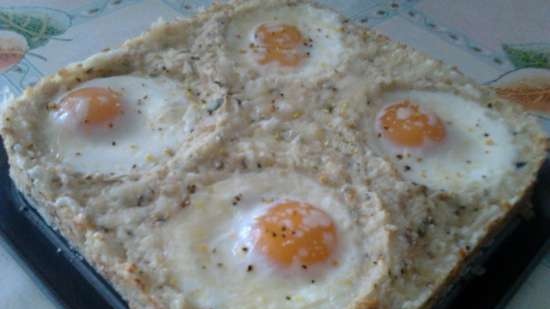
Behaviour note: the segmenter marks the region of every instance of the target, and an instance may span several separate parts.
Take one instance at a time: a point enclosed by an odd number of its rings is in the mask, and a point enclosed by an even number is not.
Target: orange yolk
[[[382,130],[382,136],[397,145],[405,147],[421,147],[427,142],[441,143],[446,138],[446,130],[443,122],[438,116],[432,113],[427,113],[421,110],[418,105],[408,100],[403,100],[386,107],[382,112],[381,116],[378,120]]]
[[[256,244],[260,251],[272,261],[281,266],[288,267],[296,264],[305,269],[309,266],[321,263],[326,263],[334,252],[337,242],[336,227],[331,218],[323,211],[309,204],[292,201],[285,201],[274,206],[258,219],[255,227],[258,232],[256,240]]]
[[[262,54],[258,61],[258,63],[264,65],[273,62],[275,62],[284,67],[297,67],[307,55],[301,50],[301,47],[304,43],[304,38],[299,30],[296,26],[284,24],[271,25],[263,24],[257,28],[255,35],[259,43],[259,47],[261,48]]]
[[[60,104],[60,108],[69,115],[73,115],[76,117],[80,117],[82,122],[87,125],[94,126],[105,124],[112,124],[122,113],[122,106],[120,94],[108,88],[90,87],[88,88],[83,88],[73,91],[63,98]],[[82,114],[78,111],[82,109]]]

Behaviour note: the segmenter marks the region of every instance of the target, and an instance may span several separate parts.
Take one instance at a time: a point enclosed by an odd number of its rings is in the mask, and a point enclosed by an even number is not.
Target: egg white
[[[225,35],[228,53],[228,58],[238,62],[237,67],[250,68],[256,70],[264,76],[277,75],[275,76],[288,75],[313,76],[325,71],[331,72],[345,57],[345,49],[342,43],[340,30],[342,26],[341,18],[335,13],[306,5],[280,6],[274,8],[270,7],[245,11],[234,17],[229,25]],[[300,31],[305,39],[311,38],[313,46],[309,49],[310,55],[297,67],[286,68],[274,63],[262,65],[257,63],[257,56],[250,50],[249,45],[254,42],[254,33],[261,24],[278,24],[280,23],[296,26]]]
[[[76,171],[84,173],[127,173],[133,170],[143,170],[153,167],[173,153],[182,139],[186,136],[186,127],[189,131],[189,123],[196,120],[181,88],[171,80],[164,78],[149,78],[127,75],[94,79],[80,84],[76,89],[87,87],[99,87],[108,88],[120,93],[122,98],[123,114],[113,124],[113,128],[95,128],[85,134],[79,127],[79,121],[57,111],[50,112],[44,128],[46,143],[49,152],[66,166]],[[52,100],[58,104],[68,92],[63,92]]]
[[[302,175],[292,172],[267,171],[259,173],[235,174],[210,186],[197,189],[197,193],[193,194],[189,203],[176,217],[163,227],[164,255],[174,273],[176,281],[190,303],[201,308],[340,308],[350,303],[359,291],[360,279],[365,270],[362,265],[369,236],[360,236],[360,228],[353,222],[350,210],[338,197],[337,193]],[[338,229],[338,250],[332,254],[338,261],[338,265],[326,265],[321,269],[301,269],[287,272],[271,264],[247,243],[246,230],[254,219],[263,214],[274,201],[287,199],[306,202],[324,211],[331,216]],[[367,282],[367,287],[374,283],[378,275],[376,271],[378,266],[369,263],[369,274],[374,280]],[[242,246],[247,246],[251,250],[243,251]]]
[[[466,190],[469,186],[486,187],[493,186],[511,169],[518,152],[513,142],[512,133],[504,120],[490,110],[460,96],[448,93],[412,90],[414,91],[397,91],[384,94],[381,99],[383,105],[381,109],[390,104],[404,100],[409,100],[419,105],[421,109],[432,112],[442,120],[446,129],[446,138],[441,144],[429,145],[420,149],[409,149],[397,146],[380,135],[374,138],[378,146],[397,167],[403,177],[415,183],[425,185],[434,189],[453,192]],[[377,128],[376,133],[382,133]]]

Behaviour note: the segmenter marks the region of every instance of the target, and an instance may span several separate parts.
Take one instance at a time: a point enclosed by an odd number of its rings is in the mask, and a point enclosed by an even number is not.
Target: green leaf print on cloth
[[[0,7],[0,30],[5,30],[17,32],[25,38],[28,44],[30,50],[44,45],[53,37],[63,34],[71,25],[71,18],[64,12],[47,8],[23,7],[16,7],[4,8]]]
[[[503,44],[503,49],[507,55],[511,63],[517,68],[543,68],[550,69],[550,43],[533,43],[531,44]]]

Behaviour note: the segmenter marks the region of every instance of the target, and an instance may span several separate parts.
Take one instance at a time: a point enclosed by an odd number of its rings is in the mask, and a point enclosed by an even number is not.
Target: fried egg
[[[227,43],[230,58],[239,61],[243,66],[253,68],[263,74],[303,74],[308,75],[336,67],[343,59],[344,50],[341,40],[340,30],[342,23],[339,16],[332,12],[307,5],[299,5],[297,6],[282,6],[245,11],[233,18],[227,30],[225,39]]]
[[[353,220],[349,207],[342,202],[337,193],[300,174],[273,170],[260,173],[237,174],[204,188],[198,188],[185,207],[163,230],[165,256],[174,272],[176,281],[190,303],[201,308],[342,308],[356,297],[361,277],[366,272],[375,278],[382,264],[363,267],[365,253],[377,256],[375,246],[368,248],[369,239],[377,235],[375,231],[368,235],[361,235],[360,229]],[[378,240],[383,240],[384,236],[378,235]],[[369,288],[372,281],[364,288]]]
[[[83,83],[74,89],[58,95],[49,106],[49,118],[44,128],[49,150],[59,160],[72,169],[85,173],[127,173],[133,170],[140,170],[154,166],[159,160],[163,160],[172,155],[178,144],[185,136],[185,120],[189,120],[188,106],[184,93],[177,84],[165,78],[154,79],[128,75],[94,79]]]
[[[512,168],[517,151],[512,140],[512,134],[504,121],[489,110],[472,101],[450,93],[424,91],[398,91],[385,94],[382,98],[383,106],[378,112],[374,125],[379,146],[395,165],[406,179],[435,189],[447,191],[460,191],[472,185],[485,187],[502,178],[504,174]]]

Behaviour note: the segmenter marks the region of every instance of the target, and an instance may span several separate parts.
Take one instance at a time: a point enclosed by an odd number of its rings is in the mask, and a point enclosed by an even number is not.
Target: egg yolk
[[[332,219],[323,211],[309,204],[293,201],[285,201],[272,206],[264,215],[258,218],[255,228],[257,232],[256,246],[267,258],[278,265],[286,268],[297,265],[305,269],[312,265],[327,262],[336,249],[337,240],[336,227]]]
[[[306,56],[301,47],[304,43],[304,38],[301,32],[296,26],[285,24],[262,24],[256,29],[255,36],[261,50],[261,56],[258,60],[258,63],[263,65],[275,62],[281,66],[288,67],[296,67],[303,61]]]
[[[378,120],[381,128],[382,136],[395,144],[399,146],[415,148],[424,146],[426,142],[436,143],[440,143],[446,138],[446,130],[443,122],[438,116],[432,113],[421,110],[419,106],[409,100],[404,100],[392,104],[383,110]]]
[[[74,117],[78,117],[81,122],[86,125],[95,126],[106,124],[112,124],[122,113],[121,95],[119,93],[107,88],[91,87],[74,90],[63,98],[60,104],[60,109],[64,112]]]

